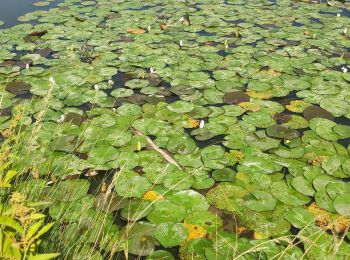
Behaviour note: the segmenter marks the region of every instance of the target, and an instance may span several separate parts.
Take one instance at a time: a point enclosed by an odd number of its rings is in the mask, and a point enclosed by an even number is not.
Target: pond
[[[18,174],[5,200],[11,204],[11,192],[17,191],[24,194],[27,202],[41,202],[39,210],[47,215],[45,223],[56,222],[46,237],[42,239],[38,252],[57,252],[70,259],[126,259],[299,259],[332,258],[343,259],[350,254],[350,155],[350,3],[346,1],[293,1],[193,0],[175,1],[99,0],[25,1],[9,0],[0,2],[0,19],[5,22],[0,28],[0,101],[1,161]]]

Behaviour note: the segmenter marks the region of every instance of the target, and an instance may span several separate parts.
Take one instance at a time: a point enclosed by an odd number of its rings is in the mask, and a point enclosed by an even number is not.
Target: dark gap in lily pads
[[[0,110],[0,116],[11,116],[12,114],[12,107],[7,107],[9,108],[1,109]]]
[[[243,23],[246,21],[243,19],[229,20],[223,19],[224,21],[230,23],[238,25],[238,24]]]
[[[17,95],[22,95],[28,93],[31,88],[31,85],[23,81],[12,81],[6,85],[6,90],[11,93]]]
[[[322,23],[320,19],[318,18],[312,17],[309,19],[313,22],[318,23]]]
[[[200,30],[202,31],[198,31],[197,34],[200,36],[215,36],[216,34],[217,33],[208,32],[204,30]]]
[[[95,195],[100,192],[102,183],[105,182],[107,185],[111,183],[114,175],[115,174],[115,170],[112,169],[107,171],[103,170],[99,171],[100,170],[95,171],[99,174],[91,177],[87,177],[83,175],[82,174],[82,178],[88,178],[90,182],[90,187],[88,193],[88,194],[92,194]]]
[[[31,92],[27,92],[23,94],[16,95],[16,98],[23,99],[30,99],[34,97],[34,96]]]
[[[96,107],[96,105],[92,104],[89,102],[87,103],[85,103],[79,106],[77,106],[73,107],[81,110],[84,112],[90,111],[92,109]]]
[[[292,26],[299,27],[305,26],[304,25],[304,24],[294,21],[292,22]]]
[[[318,106],[314,105],[315,106],[310,106],[306,108],[303,112],[303,115],[305,119],[309,121],[310,120],[314,118],[325,118],[330,120],[334,120],[334,116],[328,111]]]
[[[298,91],[294,90],[288,93],[288,95],[281,97],[273,97],[271,100],[285,106],[286,105],[287,105],[292,101],[296,100],[300,100],[301,99],[296,96],[297,92]]]
[[[350,138],[345,138],[347,139],[340,139],[337,141],[338,143],[346,148],[349,147],[350,143]]]
[[[42,57],[49,58],[51,56],[52,58],[52,49],[48,48],[44,48],[42,49],[38,49],[38,50],[34,52],[34,54],[38,54]]]
[[[222,143],[224,140],[225,135],[221,134],[223,135],[217,135],[207,140],[198,140],[194,139],[197,145],[197,147],[201,149],[212,145],[222,145]],[[223,146],[223,147],[227,153],[228,152],[231,150],[228,148]],[[184,131],[188,133],[188,129],[184,129],[186,130]],[[190,128],[189,130],[191,130]]]
[[[341,10],[341,15],[348,17],[350,17],[350,10],[346,8],[340,8]]]
[[[286,45],[287,46],[298,46],[300,43],[300,41],[289,40],[285,39]]]
[[[120,213],[120,210],[118,210],[114,215],[113,221],[114,219],[113,223],[120,227],[123,227],[127,225],[128,223],[128,221],[123,218],[122,217]]]
[[[263,24],[257,25],[264,29],[271,30],[275,30],[280,28],[274,24],[270,23],[265,23],[267,24]]]
[[[180,99],[180,97],[176,95],[173,94],[166,97],[166,102],[168,103],[172,103],[176,101],[179,101]]]
[[[220,50],[216,53],[219,55],[223,57],[226,57],[228,54],[225,49],[221,49],[223,50]]]

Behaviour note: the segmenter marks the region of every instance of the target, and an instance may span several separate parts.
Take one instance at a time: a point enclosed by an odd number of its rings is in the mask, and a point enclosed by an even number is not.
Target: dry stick
[[[164,159],[168,162],[176,166],[178,169],[183,170],[183,167],[178,164],[168,153],[163,150],[152,141],[149,137],[145,135],[141,132],[133,128],[131,128],[132,132],[137,135],[141,136],[145,136],[149,147],[150,148],[156,151],[161,154]]]

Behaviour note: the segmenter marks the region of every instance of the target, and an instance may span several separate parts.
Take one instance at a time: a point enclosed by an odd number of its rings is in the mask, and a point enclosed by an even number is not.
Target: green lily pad
[[[345,193],[341,195],[340,195],[333,201],[333,205],[336,211],[340,214],[346,216],[350,216],[350,204],[349,206],[350,193]]]
[[[274,197],[280,201],[286,204],[293,206],[298,206],[307,204],[311,199],[309,197],[302,194],[296,191],[292,188],[287,185],[284,181],[278,181],[280,182],[276,182],[271,185],[271,192]]]
[[[189,213],[193,211],[205,211],[209,208],[209,204],[204,196],[197,192],[192,190],[185,190],[177,192],[170,197],[171,201],[186,208],[187,213]]]
[[[154,209],[148,214],[147,218],[150,222],[155,224],[159,224],[167,222],[181,222],[186,216],[186,209],[184,206],[176,204],[170,201],[166,200],[161,200],[163,201],[158,201],[154,203]]]
[[[182,244],[186,239],[188,235],[188,232],[184,225],[177,223],[167,222],[169,223],[162,223],[158,225],[154,233],[155,238],[159,241],[162,246],[167,248],[170,247],[176,246]]]
[[[128,252],[135,255],[144,256],[150,255],[155,251],[155,247],[158,243],[154,237],[155,225],[147,222],[142,221],[127,225],[124,229],[125,237],[127,240],[127,248]]]
[[[194,105],[192,103],[184,101],[175,101],[175,102],[168,105],[167,108],[171,111],[177,113],[186,113],[190,112],[194,109]]]
[[[230,211],[238,211],[242,208],[243,204],[243,197],[248,194],[248,191],[239,186],[234,185],[227,183],[222,183],[217,186],[209,191],[206,196],[209,203],[213,205],[218,208]]]
[[[121,176],[117,177],[117,182],[115,186],[115,192],[119,195],[125,198],[128,197],[134,197],[139,198],[151,187],[151,183],[144,177],[136,175],[134,176],[129,176],[126,174],[122,174]]]
[[[158,250],[156,251],[155,251],[150,255],[146,257],[146,260],[175,260],[174,256],[169,252],[164,250]]]
[[[252,210],[257,212],[273,210],[275,208],[277,201],[271,194],[263,191],[255,191],[250,194],[244,198],[244,205],[248,208]]]
[[[304,208],[296,207],[297,208],[292,208],[286,211],[284,215],[285,219],[289,221],[294,227],[301,229],[310,225],[315,222],[315,218],[313,214]]]

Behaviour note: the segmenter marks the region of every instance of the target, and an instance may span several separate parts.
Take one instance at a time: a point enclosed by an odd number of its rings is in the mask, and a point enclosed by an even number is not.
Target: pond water
[[[4,21],[5,23],[4,25],[0,26],[0,28],[3,28],[10,27],[19,23],[20,22],[16,19],[19,17],[29,12],[37,10],[46,10],[53,7],[56,7],[59,2],[63,2],[60,0],[56,0],[54,1],[50,4],[46,6],[38,6],[32,5],[37,2],[39,1],[33,0],[1,0],[0,7],[0,20]]]
[[[93,257],[97,259],[116,258],[140,259],[257,259],[286,258],[328,259],[335,255],[340,259],[350,254],[350,206],[350,33],[350,2],[300,1],[281,0],[271,1],[216,0],[184,1],[95,0],[91,1],[72,0],[41,2],[30,0],[1,0],[0,5],[0,20],[5,22],[0,28],[0,118],[1,144],[15,154],[10,166],[22,175],[16,187],[32,201],[48,201],[52,204],[45,209],[49,219],[56,222],[49,239],[43,241],[43,252],[60,252],[68,258]]]

